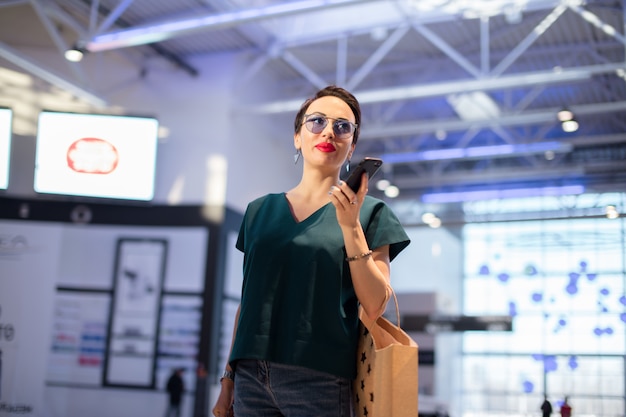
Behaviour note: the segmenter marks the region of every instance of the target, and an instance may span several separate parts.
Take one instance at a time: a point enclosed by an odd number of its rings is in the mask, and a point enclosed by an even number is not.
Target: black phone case
[[[352,169],[349,176],[346,180],[346,182],[350,187],[353,191],[357,192],[360,186],[362,175],[365,171],[368,175],[368,178],[372,178],[379,169],[384,161],[378,158],[365,157],[354,169]]]

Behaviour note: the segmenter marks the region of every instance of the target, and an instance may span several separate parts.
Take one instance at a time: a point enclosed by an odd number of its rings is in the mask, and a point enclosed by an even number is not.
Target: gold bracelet
[[[350,257],[345,258],[346,261],[349,262],[355,261],[361,259],[366,258],[371,256],[373,252],[374,251],[370,250],[368,252],[357,255]]]

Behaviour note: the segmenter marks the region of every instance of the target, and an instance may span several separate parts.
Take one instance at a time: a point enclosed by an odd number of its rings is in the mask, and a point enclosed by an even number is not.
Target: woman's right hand
[[[212,410],[214,417],[234,417],[233,405],[234,399],[234,381],[224,378],[221,382],[221,390],[215,405]]]

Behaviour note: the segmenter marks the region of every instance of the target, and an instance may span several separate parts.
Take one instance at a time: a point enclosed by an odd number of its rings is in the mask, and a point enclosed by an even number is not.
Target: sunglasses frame
[[[358,125],[346,119],[340,118],[333,118],[317,113],[310,114],[305,114],[303,117],[303,125],[305,125],[308,131],[314,134],[319,134],[328,126],[329,120],[334,120],[332,126],[333,132],[338,139],[347,139],[353,136],[356,130]],[[312,116],[320,117],[326,121],[319,132],[314,132],[307,124],[310,120],[307,119]],[[352,131],[348,134],[338,133],[336,127],[338,122],[344,123],[348,123],[352,127]]]

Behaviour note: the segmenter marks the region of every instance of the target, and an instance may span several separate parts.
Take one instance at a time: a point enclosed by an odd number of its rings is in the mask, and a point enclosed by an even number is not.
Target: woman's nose
[[[324,128],[322,132],[323,135],[326,136],[333,137],[334,139],[335,133],[334,135],[333,122],[332,124],[329,120],[327,124]]]

